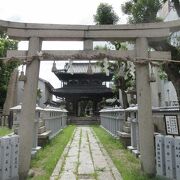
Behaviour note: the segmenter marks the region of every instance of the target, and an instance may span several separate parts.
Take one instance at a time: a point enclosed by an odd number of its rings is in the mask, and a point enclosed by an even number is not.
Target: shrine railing
[[[122,130],[123,129],[123,125],[125,120],[125,111],[124,109],[116,108],[108,108],[106,109],[102,109],[100,112],[100,114],[101,126],[112,135],[117,137],[117,132]]]
[[[35,117],[34,121],[33,132],[33,137],[32,154],[36,153],[36,152],[39,148],[39,144],[41,147],[41,142],[40,144],[41,139],[50,139],[57,135],[66,125],[67,123],[67,111],[64,109],[49,107],[43,109],[39,107],[36,107]],[[11,109],[12,113],[13,111],[13,129],[16,134],[19,134],[19,130],[21,118],[20,113],[21,115],[21,105],[19,105],[12,108]]]
[[[55,108],[45,108],[43,111],[43,113],[42,118],[45,123],[45,125],[46,129],[51,131],[50,135],[50,139],[57,135],[67,124],[67,110],[63,109]]]
[[[126,144],[127,148],[131,150],[136,156],[140,154],[139,141],[139,134],[138,113],[138,108],[139,107],[135,106],[134,107],[130,107],[126,109],[113,108],[101,109],[100,114],[101,126],[108,132],[113,136],[118,136],[124,138],[129,138],[129,143]],[[172,116],[173,115],[177,116],[177,128],[180,129],[180,112],[178,108],[179,107],[174,107],[168,108],[164,107],[166,108],[154,108],[152,109],[152,113],[154,125],[154,134],[161,134],[166,135],[167,131],[167,129],[165,121],[165,116],[168,115]]]

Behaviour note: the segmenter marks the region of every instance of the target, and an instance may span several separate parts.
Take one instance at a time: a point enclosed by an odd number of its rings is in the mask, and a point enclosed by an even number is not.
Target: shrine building
[[[62,83],[61,84],[61,88],[55,89],[53,89],[52,93],[56,96],[64,99],[66,103],[66,108],[68,111],[70,116],[82,117],[87,116],[93,116],[97,115],[101,107],[102,100],[106,98],[112,98],[113,94],[112,89],[107,87],[106,84],[111,81],[112,77],[112,73],[110,73],[108,77],[104,72],[103,73],[101,67],[95,63],[76,63],[70,62],[65,64],[64,69],[57,70],[54,63],[52,70],[54,73]]]

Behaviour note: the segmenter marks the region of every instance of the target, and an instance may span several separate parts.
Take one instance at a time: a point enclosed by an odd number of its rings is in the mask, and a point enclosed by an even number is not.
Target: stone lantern
[[[20,102],[20,104],[9,109],[13,112],[13,125],[14,133],[17,134],[18,134],[18,131],[20,123],[20,118],[21,108],[22,104]]]
[[[131,146],[128,146],[128,149],[132,151],[136,156],[138,156],[140,152],[139,147],[139,132],[138,117],[137,118],[138,107],[137,105],[134,105],[130,106],[130,107],[126,109],[127,115],[128,113],[127,122],[128,120],[131,124]]]
[[[37,105],[36,104],[35,120],[34,120],[33,137],[32,154],[32,155],[36,153],[40,148],[39,146],[38,148],[38,136],[39,120],[40,120],[43,109],[41,108]],[[18,134],[18,132],[20,125],[21,119],[20,121],[21,116],[21,112],[22,104],[20,104],[16,106],[9,109],[13,112],[13,125],[14,133],[17,134]]]

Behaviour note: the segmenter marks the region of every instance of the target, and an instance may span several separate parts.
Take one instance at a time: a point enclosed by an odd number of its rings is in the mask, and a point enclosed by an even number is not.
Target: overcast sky
[[[107,3],[113,6],[114,9],[120,18],[119,24],[123,24],[126,23],[126,17],[121,11],[121,6],[126,0],[67,0],[53,0],[49,1],[45,0],[2,0],[0,8],[0,19],[3,20],[22,22],[37,23],[73,24],[79,24],[90,25],[94,24],[93,20],[93,16],[96,12],[97,7],[101,3]],[[50,43],[44,42],[42,49],[67,50],[81,50],[83,46],[83,42],[48,42]],[[53,73],[51,73],[52,62],[48,62],[44,63],[41,63],[40,77],[49,81],[55,87],[59,87],[60,83]],[[19,49],[27,49],[28,44],[23,42],[19,44]],[[57,63],[58,68],[63,66],[61,65],[63,64]]]

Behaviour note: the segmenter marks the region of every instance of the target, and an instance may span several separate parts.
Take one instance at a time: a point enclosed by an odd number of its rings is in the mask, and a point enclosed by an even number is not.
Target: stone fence
[[[118,135],[118,131],[122,131],[123,129],[123,125],[125,121],[125,111],[124,109],[116,108],[110,108],[106,109],[102,109],[100,112],[100,114],[101,126],[113,136],[117,137]]]
[[[119,137],[127,148],[131,150],[135,155],[139,155],[140,150],[139,149],[139,135],[138,114],[138,108],[139,107],[135,106],[134,107],[130,107],[126,109],[115,108],[111,108],[103,109],[100,112],[101,126],[112,135],[116,137]],[[160,133],[164,135],[166,135],[165,119],[164,118],[165,115],[177,115],[179,128],[180,130],[180,112],[178,108],[172,107],[173,108],[169,107],[170,108],[153,108],[152,111],[153,118],[154,124],[155,134]]]
[[[18,180],[18,172],[19,154],[19,136],[17,135],[6,135],[8,136],[1,137],[0,140],[0,180],[10,180],[8,179]]]
[[[36,153],[38,149],[40,149],[39,145],[40,146],[42,146],[47,140],[52,138],[55,136],[66,126],[67,122],[67,111],[64,109],[56,108],[52,107],[48,107],[43,109],[39,107],[36,107],[35,117],[34,122],[34,126],[33,131],[34,131],[33,135],[33,139],[32,154]],[[13,128],[15,133],[18,134],[20,123],[21,105],[19,105],[12,108],[11,109],[12,113],[13,111]]]
[[[67,124],[67,111],[65,109],[61,110],[63,109],[51,108],[45,108],[43,111],[42,119],[45,121],[45,125],[46,129],[51,130],[50,139],[57,135]]]
[[[179,179],[180,175],[180,134],[178,131],[180,128],[180,112],[178,107],[168,107],[164,108],[153,108],[152,113],[154,125],[155,144],[156,144],[155,148],[156,154],[156,171],[158,175],[172,179]],[[122,143],[137,157],[140,155],[139,138],[138,110],[138,106],[133,106],[135,107],[130,107],[126,109],[115,108],[111,108],[103,109],[100,112],[101,126],[108,132],[112,135],[120,138]],[[171,132],[177,133],[174,138],[172,135],[167,135],[169,130],[169,125],[172,127]],[[167,122],[165,122],[165,117],[172,118],[171,125]],[[177,123],[175,128],[175,126],[174,117],[177,117]],[[169,119],[168,120],[170,123]]]

